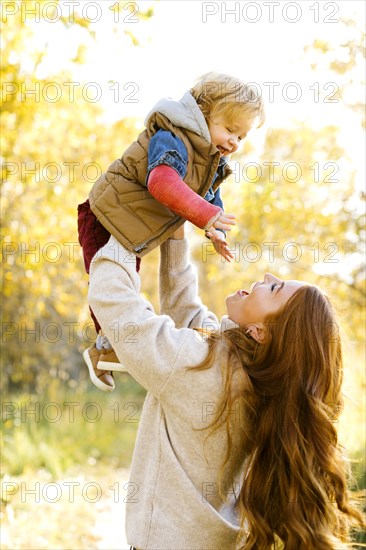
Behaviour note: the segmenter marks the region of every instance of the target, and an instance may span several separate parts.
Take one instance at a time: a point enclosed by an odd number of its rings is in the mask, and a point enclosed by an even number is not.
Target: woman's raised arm
[[[218,322],[217,317],[204,306],[198,295],[198,283],[196,270],[189,260],[189,248],[188,241],[184,236],[183,232],[179,233],[180,228],[173,236],[161,245],[160,250],[159,289],[161,313],[169,315],[174,321],[177,328],[185,327],[194,328],[218,328]]]
[[[171,318],[167,315],[156,315],[151,304],[140,296],[140,278],[136,271],[136,259],[112,236],[107,244],[98,252],[91,263],[89,291],[88,297],[89,302],[104,332],[108,338],[121,362],[140,384],[157,396],[161,393],[173,370],[180,367],[198,364],[203,361],[207,353],[207,344],[198,332],[185,328],[176,328]],[[183,319],[200,316],[200,312],[207,311],[201,306],[194,308],[192,300],[181,300],[186,295],[182,288],[191,286],[193,280],[191,270],[185,267],[187,278],[180,271],[180,265],[185,265],[181,256],[188,244],[184,241],[173,241],[179,245],[170,249],[171,245],[167,244],[167,254],[163,256],[165,262],[171,266],[179,284],[171,287],[177,291],[174,295],[181,307],[187,306]],[[174,267],[174,258],[177,259],[178,267]]]

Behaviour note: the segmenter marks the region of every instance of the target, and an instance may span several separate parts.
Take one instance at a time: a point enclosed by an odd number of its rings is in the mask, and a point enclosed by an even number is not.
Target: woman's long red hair
[[[204,369],[212,366],[223,345],[227,352],[227,367],[224,372],[225,388],[221,411],[212,424],[214,428],[224,421],[223,411],[232,409],[235,402],[239,399],[247,422],[245,446],[246,461],[243,475],[244,481],[238,498],[243,531],[241,550],[268,550],[279,538],[286,550],[327,550],[340,548],[340,543],[348,540],[348,526],[351,521],[362,522],[362,515],[348,502],[347,477],[347,463],[337,437],[336,424],[342,408],[341,386],[343,365],[340,337],[334,311],[328,299],[316,286],[305,286],[297,290],[282,310],[266,319],[266,340],[260,344],[245,334],[245,328],[233,328],[219,334],[209,333],[210,350],[205,362],[196,368]],[[232,386],[233,364],[241,366],[245,377],[245,392],[237,392]],[[227,420],[228,448],[224,469],[231,450],[230,426]]]

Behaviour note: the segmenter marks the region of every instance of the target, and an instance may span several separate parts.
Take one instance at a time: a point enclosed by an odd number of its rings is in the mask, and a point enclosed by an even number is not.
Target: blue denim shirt
[[[146,179],[146,184],[151,170],[160,165],[164,164],[169,166],[176,170],[183,180],[186,174],[188,159],[187,149],[181,139],[176,136],[171,132],[160,129],[151,139],[149,143],[148,156],[148,169]],[[217,177],[222,175],[224,167],[227,163],[227,159],[221,156],[218,168],[210,187],[204,198],[208,202],[217,206],[224,210],[223,203],[220,194],[220,187],[214,192],[212,187]]]

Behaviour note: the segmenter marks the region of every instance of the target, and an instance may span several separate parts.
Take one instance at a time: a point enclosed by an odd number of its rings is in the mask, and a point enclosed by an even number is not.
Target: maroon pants
[[[110,234],[98,220],[91,210],[90,207],[89,200],[87,200],[78,206],[78,234],[79,242],[82,248],[85,268],[87,273],[89,274],[90,264],[92,259],[98,250],[106,244],[110,238]],[[89,307],[97,334],[101,328],[91,308]],[[136,271],[138,272],[140,268],[141,259],[136,257]]]

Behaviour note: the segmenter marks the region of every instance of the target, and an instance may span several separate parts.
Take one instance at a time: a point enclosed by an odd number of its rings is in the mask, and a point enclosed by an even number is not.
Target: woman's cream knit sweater
[[[219,473],[228,447],[225,424],[207,438],[221,399],[223,388],[223,369],[234,368],[233,379],[236,389],[244,383],[241,369],[226,363],[225,345],[220,341],[213,367],[199,371],[186,369],[202,362],[207,355],[208,345],[205,337],[193,329],[199,327],[224,330],[236,325],[225,316],[219,324],[215,315],[207,310],[197,295],[197,277],[194,267],[189,263],[188,240],[167,240],[161,247],[160,270],[160,316],[155,313],[151,304],[140,296],[140,276],[136,273],[135,258],[112,236],[110,241],[97,253],[91,265],[89,295],[89,303],[119,358],[134,378],[148,390],[142,413],[132,462],[126,512],[126,531],[129,544],[143,550],[234,550],[240,546],[235,541],[240,531],[238,516],[237,499],[244,474],[243,437],[245,423],[241,413],[240,403],[236,402],[234,409],[228,412],[233,441],[231,456],[220,483],[225,499],[221,498],[219,492]]]

